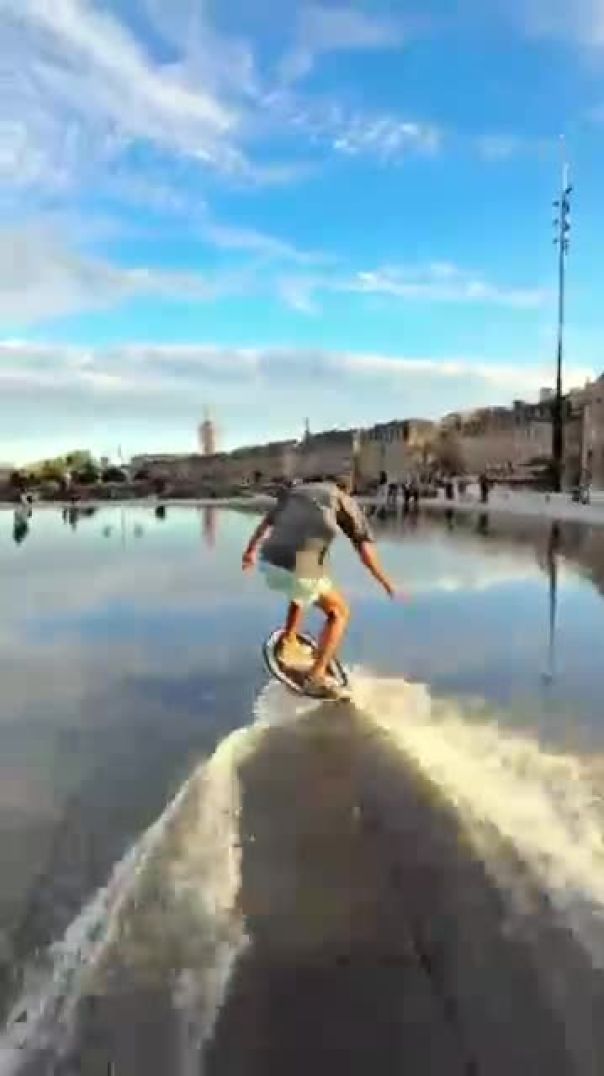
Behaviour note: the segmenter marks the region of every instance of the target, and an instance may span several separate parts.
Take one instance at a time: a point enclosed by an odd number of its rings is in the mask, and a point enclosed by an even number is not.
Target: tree
[[[55,460],[48,460],[43,462],[39,469],[39,476],[41,480],[45,482],[62,481],[64,477],[65,468],[61,460],[57,459]]]
[[[126,475],[123,470],[118,467],[112,466],[108,466],[102,473],[102,478],[103,482],[126,482]]]
[[[91,485],[98,481],[99,477],[99,471],[95,464],[90,460],[87,464],[74,475],[75,480],[85,485]]]
[[[67,453],[65,456],[64,460],[66,467],[74,471],[84,470],[88,465],[94,462],[90,451],[86,450],[78,450]]]
[[[453,431],[442,431],[439,435],[436,442],[434,452],[436,464],[446,473],[459,475],[465,473],[465,463],[462,443],[458,435]]]
[[[15,470],[11,472],[9,480],[10,486],[19,492],[26,488],[27,482],[26,476],[18,470]]]

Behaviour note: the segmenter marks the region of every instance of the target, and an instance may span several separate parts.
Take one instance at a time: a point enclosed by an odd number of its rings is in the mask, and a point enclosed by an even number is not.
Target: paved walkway
[[[423,498],[420,503],[423,508],[437,512],[452,509],[456,512],[474,513],[487,511],[494,514],[504,514],[564,521],[580,522],[596,526],[604,526],[604,491],[598,491],[592,495],[591,505],[573,503],[568,493],[559,494],[524,491],[502,491],[496,490],[491,492],[488,503],[484,505],[480,503],[478,496],[470,493],[463,498],[457,498],[452,501],[445,500],[443,493],[436,498]],[[367,499],[364,503],[369,505],[376,503],[374,499]]]
[[[495,490],[490,495],[488,505],[482,505],[477,494],[470,491],[464,498],[446,501],[442,492],[437,498],[421,498],[421,507],[437,512],[452,508],[457,512],[473,513],[483,511],[494,513],[556,520],[581,522],[596,526],[604,526],[604,491],[593,492],[590,506],[572,502],[568,493],[554,494]],[[178,507],[240,508],[256,511],[266,510],[275,499],[267,495],[259,494],[255,496],[215,499],[193,498],[186,499],[168,498],[159,501],[154,498],[120,501],[82,501],[77,507],[84,509],[94,507],[100,509],[155,507],[157,503]],[[57,511],[70,506],[61,502],[35,502],[34,513],[43,510]],[[360,503],[367,507],[374,506],[377,502],[375,497],[358,497]],[[16,504],[0,503],[0,510],[14,511]],[[403,501],[399,497],[399,508]]]

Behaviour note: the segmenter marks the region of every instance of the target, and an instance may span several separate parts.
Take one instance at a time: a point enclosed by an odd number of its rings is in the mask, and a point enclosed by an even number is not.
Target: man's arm
[[[338,517],[338,524],[356,549],[362,563],[391,598],[397,593],[394,586],[384,571],[380,563],[372,532],[364,512],[352,496],[340,491]]]
[[[242,562],[242,567],[244,571],[250,569],[256,563],[257,550],[259,545],[263,539],[270,531],[273,525],[273,512],[271,511],[263,518],[252,534],[243,555]]]
[[[376,545],[373,541],[365,540],[360,543],[358,547],[358,552],[360,560],[390,597],[394,597],[396,592],[394,586],[389,578],[383,570],[378,557]]]

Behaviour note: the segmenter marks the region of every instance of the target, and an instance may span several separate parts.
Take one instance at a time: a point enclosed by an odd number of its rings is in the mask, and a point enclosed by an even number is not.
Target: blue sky
[[[564,133],[575,186],[569,282],[568,385],[600,372],[600,305],[604,219],[600,208],[604,153],[604,0],[463,0],[452,15],[451,5],[387,0],[277,4],[270,0],[0,0],[0,51],[10,79],[0,107],[0,346],[0,460],[24,460],[80,446],[104,453],[191,450],[205,406],[216,415],[224,447],[300,433],[306,415],[314,428],[363,424],[533,396],[552,379],[555,320],[555,260],[550,219],[560,171],[560,133]]]

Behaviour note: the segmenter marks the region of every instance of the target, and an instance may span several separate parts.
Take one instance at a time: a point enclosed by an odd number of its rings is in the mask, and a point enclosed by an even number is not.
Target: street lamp
[[[560,492],[562,488],[563,456],[564,443],[563,432],[562,368],[563,356],[563,342],[565,307],[565,276],[566,260],[569,248],[570,218],[570,198],[572,187],[569,182],[569,169],[567,161],[563,161],[562,168],[560,197],[553,204],[559,213],[554,222],[556,233],[554,243],[558,248],[558,317],[557,340],[556,377],[555,394],[552,407],[552,441],[553,487],[555,492]]]

